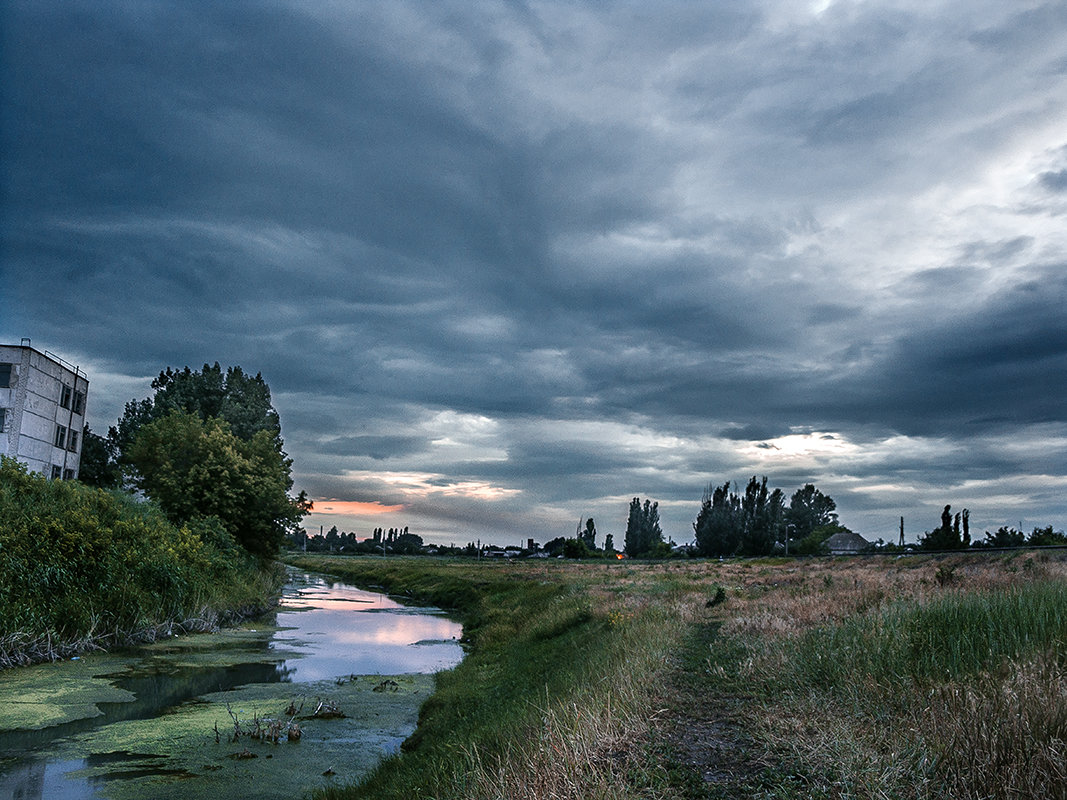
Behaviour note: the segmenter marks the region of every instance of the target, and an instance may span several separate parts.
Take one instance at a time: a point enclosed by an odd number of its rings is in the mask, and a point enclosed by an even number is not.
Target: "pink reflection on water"
[[[287,592],[277,614],[277,623],[284,628],[273,637],[272,646],[276,649],[297,652],[300,657],[287,659],[284,668],[292,670],[287,680],[305,682],[351,675],[372,674],[430,673],[453,667],[463,656],[458,642],[463,632],[460,624],[431,609],[405,607],[383,594],[361,590],[344,584],[330,583],[316,576],[296,574],[293,579],[294,588]]]

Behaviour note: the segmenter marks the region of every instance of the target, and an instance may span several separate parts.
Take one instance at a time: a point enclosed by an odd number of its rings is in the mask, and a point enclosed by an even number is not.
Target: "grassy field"
[[[152,639],[155,633],[174,629],[209,630],[225,619],[270,607],[283,578],[280,567],[251,558],[216,522],[176,527],[154,506],[123,492],[95,489],[73,481],[52,481],[37,473],[28,473],[24,466],[6,457],[0,459],[0,668],[64,657],[87,650]]]
[[[1064,752],[1067,747],[1067,565],[1058,553],[1032,552],[1015,554],[789,561],[552,562],[487,562],[294,556],[294,563],[458,611],[465,623],[470,653],[459,667],[440,676],[403,757],[385,762],[363,785],[330,792],[331,798],[795,798],[1067,798]]]

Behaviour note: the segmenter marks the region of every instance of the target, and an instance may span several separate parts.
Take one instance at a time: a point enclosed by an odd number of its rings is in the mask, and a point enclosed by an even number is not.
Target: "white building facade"
[[[79,369],[51,353],[35,350],[25,338],[20,345],[0,345],[0,452],[25,464],[30,469],[52,478],[73,479],[78,477],[89,380]]]

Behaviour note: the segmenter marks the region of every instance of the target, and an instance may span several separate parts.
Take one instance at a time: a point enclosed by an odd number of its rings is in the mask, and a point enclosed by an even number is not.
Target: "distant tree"
[[[549,556],[554,556],[562,554],[566,543],[566,537],[561,536],[549,541],[544,545],[543,549]]]
[[[941,516],[941,525],[933,531],[925,533],[919,538],[919,548],[926,550],[957,550],[966,548],[970,545],[969,528],[969,513],[967,509],[953,518],[951,511],[951,505],[946,505]],[[961,532],[961,520],[968,520],[968,528],[965,532]]]
[[[1029,537],[1027,543],[1034,546],[1067,545],[1067,535],[1062,531],[1054,531],[1051,525],[1044,528],[1035,527]]]
[[[742,531],[741,506],[740,496],[730,492],[730,480],[719,487],[708,486],[704,493],[701,506],[694,527],[698,553],[707,556],[730,556],[735,554],[740,544]]]
[[[589,551],[596,550],[596,528],[593,518],[587,518],[584,529],[580,533],[578,537]]]
[[[417,554],[421,552],[423,547],[423,541],[422,537],[408,532],[406,527],[403,532],[398,535],[394,541],[393,548],[395,552],[403,554]]]
[[[987,531],[985,535],[984,541],[975,543],[975,547],[1018,547],[1026,544],[1026,536],[1023,532],[1006,526],[1002,526],[995,533],[991,534]]]
[[[580,559],[588,557],[591,554],[585,542],[584,538],[569,538],[564,541],[562,552],[566,558]]]
[[[743,527],[739,551],[742,555],[765,555],[772,553],[783,520],[784,512],[784,500],[783,493],[777,489],[768,494],[766,475],[760,481],[754,475],[749,482],[741,502],[741,514]]]
[[[789,506],[785,512],[785,524],[792,527],[791,536],[797,539],[804,539],[820,526],[836,525],[838,520],[835,501],[820,491],[812,484],[807,484],[792,494]]]
[[[248,551],[269,557],[277,551],[287,530],[298,524],[311,507],[303,492],[294,499],[288,493],[292,486],[291,461],[280,451],[276,437],[268,430],[262,430],[246,442],[233,435],[227,422],[213,418],[203,419],[187,412],[173,411],[166,416],[141,426],[126,455],[136,474],[136,487],[157,502],[170,519],[178,524],[199,518],[215,516]]]
[[[615,552],[613,534],[609,533],[605,537],[604,551],[609,554],[614,554]]]
[[[83,428],[82,441],[82,449],[79,466],[78,480],[85,484],[102,488],[116,488],[121,486],[122,478],[113,449],[107,439],[98,435],[91,431],[89,425],[85,424]]]
[[[662,547],[665,543],[659,521],[658,502],[653,503],[647,498],[642,506],[640,498],[634,497],[630,504],[624,548],[627,555],[632,557],[641,556],[663,556]]]

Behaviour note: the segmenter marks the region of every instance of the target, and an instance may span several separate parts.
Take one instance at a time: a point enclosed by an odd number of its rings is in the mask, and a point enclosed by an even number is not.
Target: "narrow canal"
[[[419,708],[432,691],[434,672],[454,666],[462,658],[460,625],[437,610],[405,606],[388,597],[292,569],[278,609],[267,617],[221,633],[177,636],[134,650],[0,672],[0,797],[22,800],[71,800],[145,798],[298,798],[320,785],[352,783],[397,749],[415,727]]]

